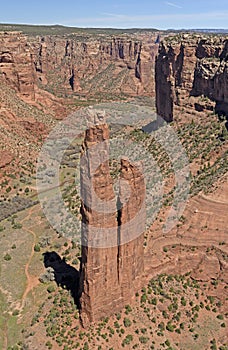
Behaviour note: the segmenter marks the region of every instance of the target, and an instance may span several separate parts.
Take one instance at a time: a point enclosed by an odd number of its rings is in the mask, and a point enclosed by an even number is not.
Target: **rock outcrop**
[[[35,99],[35,93],[34,89],[35,81],[35,72],[34,65],[32,59],[31,50],[28,44],[27,37],[19,32],[15,32],[9,33],[0,32],[0,70],[6,82],[24,97],[29,98],[33,100]]]
[[[170,38],[160,44],[159,51],[156,61],[155,70],[156,92],[156,101],[157,113],[169,122],[173,120],[175,106],[185,107],[190,103],[189,99],[192,95],[196,97],[202,95],[212,101],[206,106],[201,106],[197,103],[191,107],[195,107],[196,110],[211,109],[215,108],[216,112],[228,115],[228,81],[227,83],[228,71],[227,59],[228,51],[228,40],[220,37],[213,38],[209,37],[205,38],[185,34],[180,36],[178,40]]]
[[[81,159],[81,195],[82,201],[81,205],[82,223],[82,253],[80,275],[80,293],[81,319],[84,326],[103,317],[108,316],[124,307],[134,295],[140,284],[139,279],[143,272],[144,267],[143,256],[144,215],[139,216],[140,209],[144,211],[145,186],[143,176],[139,166],[130,164],[127,160],[121,160],[121,179],[122,183],[120,193],[116,200],[109,165],[109,131],[102,112],[97,114],[92,114],[93,122],[86,132]],[[126,190],[123,181],[127,181],[130,188],[130,198],[126,199]]]
[[[7,165],[11,163],[13,159],[13,157],[11,153],[6,151],[0,151],[0,169],[3,168]]]
[[[118,212],[118,278],[121,289],[121,295],[124,299],[126,304],[131,297],[133,292],[140,288],[140,279],[144,270],[144,235],[146,218],[145,197],[145,183],[142,173],[141,164],[132,164],[126,159],[122,159],[121,162],[120,185],[119,202],[121,207]],[[130,186],[126,189],[126,183]]]
[[[58,98],[52,94],[44,90],[42,86],[40,86],[39,78],[37,72],[34,61],[34,49],[29,37],[19,32],[0,32],[0,77],[1,83],[5,84],[16,92],[20,99],[21,99],[29,105],[31,105],[43,110],[46,113],[53,113],[57,118],[66,116],[66,111],[64,105],[64,101]]]

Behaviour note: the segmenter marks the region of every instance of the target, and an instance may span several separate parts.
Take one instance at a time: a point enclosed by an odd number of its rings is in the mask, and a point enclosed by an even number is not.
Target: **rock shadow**
[[[150,134],[153,132],[157,131],[158,130],[167,124],[163,118],[160,117],[158,118],[157,119],[142,127],[142,131],[145,133]]]
[[[79,281],[80,275],[79,271],[72,266],[66,263],[65,258],[61,258],[59,254],[54,251],[50,252],[46,252],[43,254],[44,260],[44,264],[45,268],[52,268],[54,272],[54,278],[57,285],[71,292],[71,294],[74,299],[76,305],[78,306],[79,304]]]

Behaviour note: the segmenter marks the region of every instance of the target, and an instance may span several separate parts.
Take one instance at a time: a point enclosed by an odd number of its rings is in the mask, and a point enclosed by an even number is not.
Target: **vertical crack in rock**
[[[117,242],[118,246],[117,259],[117,267],[118,279],[118,283],[120,283],[120,263],[121,255],[120,257],[121,251],[121,221],[122,211],[120,210],[121,204],[119,195],[118,194],[117,203],[117,225],[118,223],[117,230]]]

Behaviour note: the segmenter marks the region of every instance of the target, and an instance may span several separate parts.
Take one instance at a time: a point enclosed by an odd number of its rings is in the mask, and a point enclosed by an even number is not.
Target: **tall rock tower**
[[[144,208],[145,192],[144,178],[140,164],[132,164],[126,159],[121,159],[120,190],[117,199],[113,189],[113,181],[110,174],[109,161],[109,132],[104,113],[100,111],[89,111],[89,125],[85,133],[85,137],[82,149],[80,169],[81,179],[82,248],[82,253],[80,273],[80,312],[82,323],[85,326],[105,316],[109,316],[126,305],[133,296],[140,285],[140,278],[144,270],[143,245],[143,235],[145,224],[145,212]],[[125,182],[130,193],[126,193]]]

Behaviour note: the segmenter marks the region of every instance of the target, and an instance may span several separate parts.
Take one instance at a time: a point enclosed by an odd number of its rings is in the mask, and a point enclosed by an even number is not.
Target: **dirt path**
[[[29,259],[25,266],[25,273],[27,280],[27,285],[22,297],[21,304],[21,311],[24,307],[26,298],[30,291],[31,291],[39,284],[39,280],[37,276],[34,276],[30,275],[29,271],[29,267],[31,263],[32,259],[34,255],[34,249],[35,245],[36,235],[33,230],[32,230],[29,228],[25,228],[26,231],[30,233],[33,237],[33,242],[31,250],[31,255],[30,253]],[[25,221],[30,219],[36,208],[34,207],[32,207],[29,211],[28,215],[20,222],[22,223]]]
[[[25,273],[27,280],[27,284],[21,300],[18,306],[18,310],[22,311],[25,305],[26,298],[30,291],[31,291],[39,284],[39,280],[37,276],[34,276],[30,275],[29,271],[29,267],[31,263],[32,259],[34,255],[34,248],[36,239],[36,235],[34,231],[29,226],[28,228],[24,228],[24,230],[33,236],[33,243],[31,248],[31,252],[27,262],[25,266]],[[5,323],[4,323],[2,331],[3,331],[3,350],[6,350],[8,347],[8,333],[7,318]],[[21,224],[30,219],[32,214],[37,210],[37,206],[34,206],[29,209],[28,215],[22,220],[21,219]],[[0,289],[3,294],[7,295],[9,301],[10,296],[7,292],[7,291]]]
[[[34,254],[35,238],[36,238],[35,234],[32,230],[28,229],[26,229],[26,231],[31,233],[32,234],[34,238],[34,242],[33,242],[31,254],[28,261],[25,266],[25,273],[27,280],[27,286],[23,294],[21,302],[21,309],[23,309],[25,305],[25,302],[26,298],[30,291],[31,291],[39,284],[39,280],[38,277],[30,275],[29,271],[29,267],[32,260]]]

